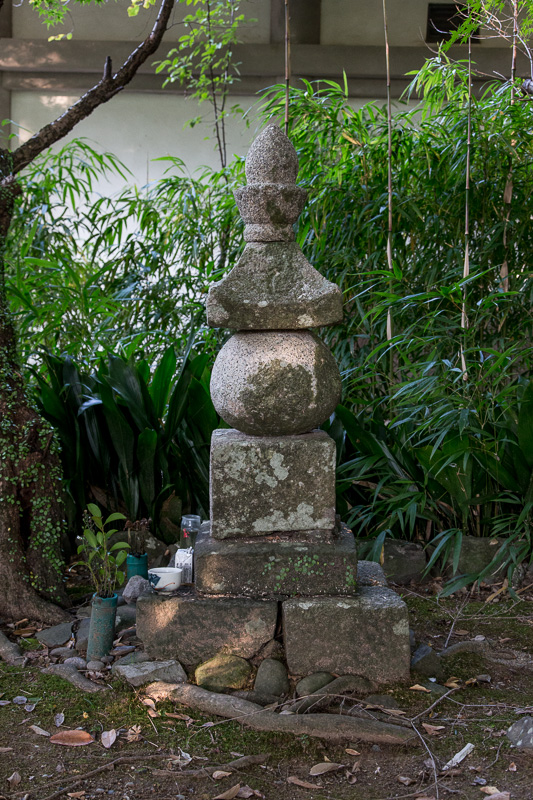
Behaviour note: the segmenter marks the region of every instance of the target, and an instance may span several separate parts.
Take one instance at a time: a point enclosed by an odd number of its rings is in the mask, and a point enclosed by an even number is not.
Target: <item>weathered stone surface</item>
[[[64,664],[67,665],[72,666],[79,670],[80,669],[85,671],[87,664],[86,660],[78,656],[72,656],[64,659]]]
[[[254,684],[254,691],[261,695],[271,695],[281,697],[289,693],[290,686],[286,667],[281,661],[274,659],[264,659],[259,666]]]
[[[70,640],[72,633],[72,623],[66,622],[43,630],[37,633],[36,636],[37,640],[48,647],[53,648],[63,645]]]
[[[317,672],[309,675],[299,681],[296,685],[295,689],[297,697],[305,697],[314,693],[326,686],[334,680],[334,676],[328,672]]]
[[[244,598],[176,596],[166,598],[154,594],[141,597],[137,604],[137,635],[144,642],[145,650],[152,658],[175,659],[188,666],[196,665],[212,657],[221,650],[250,659],[274,636],[277,618],[277,603],[273,601],[256,601]]]
[[[292,184],[296,182],[298,170],[298,160],[294,147],[288,138],[276,124],[270,124],[256,137],[249,150],[246,158],[245,167],[246,180],[249,184],[262,183]]]
[[[211,518],[211,534],[215,539],[256,537],[275,532],[321,530],[331,532],[335,523],[335,443],[324,431],[315,431],[305,435],[282,437],[253,437],[231,429],[214,431],[211,444],[210,496]]]
[[[444,672],[442,664],[438,654],[427,644],[421,644],[415,651],[411,660],[411,669],[413,672],[426,677],[433,677],[439,680],[444,677]]]
[[[90,625],[90,617],[81,620],[78,628],[76,632],[75,637],[76,649],[79,651],[87,651],[89,633]]]
[[[299,541],[291,538],[253,541],[231,540],[214,540],[204,528],[198,537],[195,549],[195,570],[197,591],[207,594],[239,594],[251,597],[302,595],[306,596],[337,595],[353,595],[356,591],[357,558],[353,534],[343,526],[339,536],[329,540]]]
[[[406,604],[391,590],[378,586],[361,588],[355,597],[292,598],[283,603],[283,625],[286,657],[289,670],[294,675],[307,675],[320,670],[341,674],[360,675],[380,684],[408,679],[410,659],[408,616]]]
[[[115,627],[116,633],[135,624],[136,620],[136,605],[125,605],[117,609]]]
[[[73,648],[66,647],[65,646],[55,648],[49,652],[50,656],[64,659],[77,656],[78,652]]]
[[[384,572],[389,580],[401,585],[407,584],[412,580],[421,581],[426,567],[426,555],[423,546],[414,542],[402,541],[386,539],[384,545]]]
[[[245,687],[248,682],[252,672],[252,666],[244,659],[237,656],[220,653],[197,667],[195,674],[196,683],[200,686],[211,691],[222,691],[226,689],[241,689]]]
[[[503,541],[498,539],[469,536],[463,536],[460,556],[459,558],[457,574],[462,574],[479,573],[490,563],[498,551]],[[491,584],[503,580],[505,573],[500,569],[498,572],[489,574],[483,578],[484,583]],[[452,559],[450,556],[447,566],[448,573],[451,573],[452,565]]]
[[[147,662],[152,660],[150,656],[143,651],[137,651],[128,653],[120,658],[114,663],[111,671],[114,672],[116,667]],[[111,660],[114,659],[110,656]]]
[[[342,293],[336,285],[326,280],[307,260],[296,243],[273,243],[249,243],[236,266],[222,280],[211,287],[207,302],[207,323],[213,327],[225,327],[237,330],[297,330],[332,324],[342,320]]]
[[[170,683],[179,683],[187,681],[187,676],[183,668],[180,663],[174,660],[170,660],[161,662],[147,661],[143,663],[116,665],[112,671],[116,675],[122,678],[134,687],[142,686],[153,681],[164,681]]]
[[[149,581],[140,575],[135,575],[129,580],[124,589],[122,596],[127,604],[135,604],[139,596],[151,590]]]
[[[381,708],[394,709],[398,709],[399,705],[395,698],[390,695],[384,694],[370,694],[365,699],[365,703],[371,705],[375,705],[383,707]]]
[[[387,587],[387,582],[382,568],[379,563],[364,560],[358,561],[357,574],[357,586],[378,586]]]
[[[521,749],[533,750],[533,717],[529,716],[524,716],[510,727],[507,731],[507,737],[514,746]]]
[[[87,670],[92,671],[100,671],[105,670],[106,666],[103,661],[98,660],[92,660],[87,663]]]
[[[233,335],[221,349],[214,364],[211,380],[211,395],[214,406],[226,423],[247,434],[263,436],[285,436],[306,433],[317,427],[333,412],[341,397],[341,379],[335,359],[321,340],[309,331],[245,331]]]

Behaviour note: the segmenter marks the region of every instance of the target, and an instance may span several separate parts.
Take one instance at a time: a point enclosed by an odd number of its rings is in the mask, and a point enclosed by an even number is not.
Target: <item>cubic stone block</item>
[[[335,443],[325,432],[317,430],[304,435],[281,437],[261,437],[249,436],[238,431],[220,429],[213,432],[211,447],[210,490],[211,534],[215,539],[256,537],[278,532],[321,530],[331,532],[335,523]]]
[[[209,530],[205,527],[196,540],[195,551],[195,579],[197,591],[208,594],[237,594],[251,597],[304,595],[308,596],[332,594],[337,595],[353,595],[356,590],[357,557],[353,534],[343,525],[339,535],[328,540],[300,541],[291,539],[250,541],[234,540],[216,540],[209,535]]]
[[[137,606],[137,635],[143,641],[146,651],[152,659],[175,659],[188,667],[196,665],[211,658],[221,651],[245,658],[251,658],[275,635],[277,616],[277,603],[273,601],[252,600],[245,598],[181,596],[164,597],[154,594],[140,597]]]
[[[310,331],[247,331],[237,333],[228,340],[221,349],[214,364],[211,379],[211,397],[217,411],[227,424],[245,433],[258,436],[281,435],[297,435],[311,431],[324,421],[333,412],[341,397],[341,378],[335,359],[324,343]]]
[[[393,590],[378,586],[361,587],[355,597],[292,598],[283,603],[283,627],[286,658],[290,673],[303,676],[319,671],[363,676],[379,684],[401,681],[409,678],[410,656],[408,612],[405,604]]]
[[[267,243],[249,243],[235,267],[220,281],[210,288],[207,303],[207,314],[208,324],[238,330],[293,330],[317,327],[341,321],[343,316],[341,291],[336,285],[328,281],[309,263],[296,243],[271,242]]]

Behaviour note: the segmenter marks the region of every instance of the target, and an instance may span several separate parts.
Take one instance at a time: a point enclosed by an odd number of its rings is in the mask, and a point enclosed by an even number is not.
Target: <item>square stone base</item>
[[[305,675],[320,671],[332,672],[339,675],[350,674],[361,675],[381,684],[405,680],[409,677],[410,661],[409,628],[407,607],[397,594],[388,588],[378,585],[360,586],[356,596],[350,597],[291,598],[283,603],[283,628],[286,658],[289,671],[296,675]]]
[[[250,436],[232,429],[226,430],[214,430],[211,444],[210,477],[211,536],[215,539],[248,538],[280,532],[317,531],[329,536],[335,524],[335,443],[325,432],[318,430],[298,436],[266,437]]]
[[[212,657],[220,651],[250,659],[257,654],[263,645],[275,636],[278,611],[278,602],[228,597],[199,597],[192,594],[165,597],[154,593],[141,596],[137,603],[137,636],[143,641],[145,649],[149,656],[156,659],[175,659],[187,667],[194,666]]]
[[[210,536],[209,526],[204,524],[195,544],[195,583],[197,591],[208,595],[219,594],[244,595],[250,597],[303,595],[307,596],[336,595],[353,595],[356,591],[357,558],[354,535],[342,524],[338,536],[322,540],[315,537],[307,541],[297,539],[293,536],[263,537],[259,540],[216,540]]]

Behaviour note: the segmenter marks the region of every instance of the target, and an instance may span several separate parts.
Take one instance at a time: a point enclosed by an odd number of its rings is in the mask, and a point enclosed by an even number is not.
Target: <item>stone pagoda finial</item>
[[[342,319],[342,296],[338,287],[328,281],[310,265],[295,242],[293,226],[302,210],[306,197],[306,191],[295,185],[298,163],[295,149],[283,132],[275,125],[269,125],[255,140],[246,159],[247,185],[234,193],[245,224],[246,247],[237,265],[223,280],[211,288],[207,301],[208,323],[212,326],[224,326],[239,331],[222,348],[214,365],[211,384],[212,399],[217,411],[228,424],[245,434],[264,436],[301,434],[313,430],[331,414],[340,399],[341,383],[337,366],[328,348],[308,328],[331,324]]]

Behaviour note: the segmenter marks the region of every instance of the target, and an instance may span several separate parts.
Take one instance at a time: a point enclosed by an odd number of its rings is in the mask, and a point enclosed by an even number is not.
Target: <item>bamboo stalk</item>
[[[467,128],[467,152],[466,167],[465,190],[465,230],[464,237],[465,245],[463,275],[464,280],[468,277],[470,272],[469,257],[469,240],[470,236],[469,227],[469,212],[470,178],[471,136],[472,83],[472,40],[469,36],[468,45],[468,105]],[[468,375],[466,367],[465,352],[465,345],[466,331],[468,327],[468,321],[466,307],[466,286],[463,285],[462,290],[463,300],[462,298],[461,326],[463,333],[461,348],[461,364],[463,372],[463,381],[468,381]]]
[[[285,122],[285,134],[288,135],[289,121],[289,100],[290,88],[291,66],[290,33],[290,15],[289,0],[284,0],[285,12]]]

